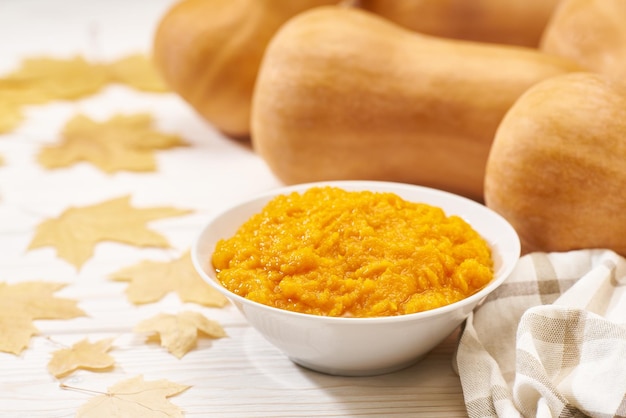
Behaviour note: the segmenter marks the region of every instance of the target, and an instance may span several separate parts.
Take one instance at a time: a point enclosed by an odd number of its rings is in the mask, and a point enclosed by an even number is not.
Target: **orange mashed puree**
[[[374,317],[407,314],[428,310],[455,302],[475,293],[493,279],[493,263],[489,246],[475,230],[458,216],[446,216],[442,209],[426,204],[409,202],[392,193],[350,192],[331,187],[316,187],[305,192],[278,196],[268,203],[261,212],[253,216],[231,238],[219,241],[211,259],[219,281],[232,292],[260,303],[283,309],[317,315],[359,317]]]

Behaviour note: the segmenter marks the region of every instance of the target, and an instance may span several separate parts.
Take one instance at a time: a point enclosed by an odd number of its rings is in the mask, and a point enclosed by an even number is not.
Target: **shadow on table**
[[[252,365],[262,374],[285,392],[293,391],[302,394],[292,401],[295,407],[307,397],[317,400],[320,404],[320,415],[328,414],[323,409],[328,408],[343,416],[391,416],[466,417],[466,412],[459,377],[453,370],[452,360],[458,339],[458,333],[454,333],[419,362],[399,371],[375,376],[351,377],[329,375],[310,370],[292,363],[283,354],[268,343],[266,349],[268,354],[272,353],[273,359],[249,358]],[[290,405],[290,399],[285,397],[286,408]]]

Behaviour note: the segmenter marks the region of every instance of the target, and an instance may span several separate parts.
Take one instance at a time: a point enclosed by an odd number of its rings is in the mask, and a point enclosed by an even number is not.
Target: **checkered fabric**
[[[456,365],[462,384],[467,411],[470,417],[626,417],[626,259],[609,250],[586,250],[561,253],[534,253],[523,256],[512,274],[466,321],[456,355]]]

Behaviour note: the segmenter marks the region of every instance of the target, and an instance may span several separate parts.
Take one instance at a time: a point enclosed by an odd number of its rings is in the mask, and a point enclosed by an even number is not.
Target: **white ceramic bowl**
[[[195,267],[204,279],[233,302],[254,328],[295,363],[320,372],[341,375],[373,375],[394,371],[416,362],[450,335],[467,317],[480,301],[502,284],[514,267],[520,255],[520,243],[516,232],[506,220],[485,206],[468,199],[438,190],[407,184],[371,181],[333,181],[298,185],[276,189],[245,201],[212,218],[203,229],[192,248],[192,258]],[[218,282],[210,260],[218,239],[231,237],[240,226],[254,214],[260,212],[267,202],[276,196],[313,187],[333,185],[349,191],[365,190],[395,193],[406,200],[430,204],[443,208],[447,215],[459,215],[486,239],[491,247],[495,265],[495,277],[485,288],[467,298],[452,304],[424,312],[390,317],[362,318],[329,317],[298,313],[267,306],[239,296],[229,291]]]

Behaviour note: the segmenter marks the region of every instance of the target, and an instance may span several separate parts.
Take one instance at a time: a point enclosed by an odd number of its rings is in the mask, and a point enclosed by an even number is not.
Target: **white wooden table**
[[[156,303],[138,306],[128,302],[123,291],[128,284],[109,280],[110,273],[145,259],[159,260],[178,255],[188,248],[208,216],[243,197],[281,185],[245,142],[236,142],[219,134],[174,94],[147,94],[114,84],[97,95],[71,102],[59,102],[28,108],[26,121],[13,133],[0,135],[0,154],[5,162],[0,168],[0,281],[11,283],[36,280],[68,283],[56,296],[76,299],[88,316],[69,320],[39,320],[34,323],[41,333],[31,339],[29,348],[19,355],[0,353],[0,417],[70,417],[94,394],[88,391],[103,391],[116,382],[141,374],[147,380],[165,379],[192,387],[170,400],[189,416],[244,417],[367,416],[466,417],[459,379],[451,369],[456,340],[454,335],[421,362],[403,371],[380,376],[353,378],[326,376],[294,365],[254,331],[232,305],[221,310],[183,303],[173,294]],[[93,60],[107,60],[135,52],[149,52],[155,24],[173,0],[0,0],[0,73],[15,69],[22,58],[46,55],[66,58],[79,54]],[[56,142],[62,125],[77,112],[96,118],[132,112],[152,112],[160,130],[183,136],[192,146],[158,153],[159,171],[145,174],[124,172],[108,175],[88,164],[79,164],[65,169],[46,171],[34,159],[41,146]],[[113,243],[98,244],[94,255],[79,271],[56,256],[51,248],[26,251],[38,222],[57,215],[70,206],[85,206],[130,193],[135,206],[165,205],[193,209],[194,214],[154,222],[150,225],[171,241],[173,250],[142,249]],[[135,323],[160,312],[177,312],[183,309],[197,310],[222,324],[230,337],[218,340],[201,339],[197,347],[179,360],[156,344],[146,344],[144,337],[131,332]],[[52,352],[86,338],[93,340],[115,337],[111,354],[117,361],[114,369],[104,373],[78,371],[59,381],[46,368]],[[63,389],[61,383],[76,389]]]

